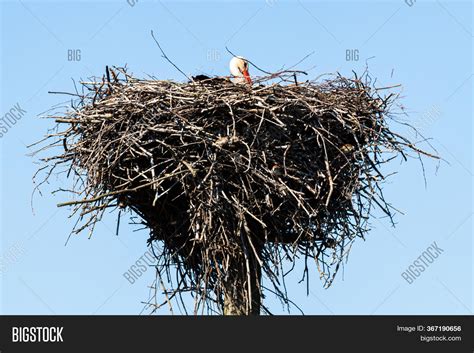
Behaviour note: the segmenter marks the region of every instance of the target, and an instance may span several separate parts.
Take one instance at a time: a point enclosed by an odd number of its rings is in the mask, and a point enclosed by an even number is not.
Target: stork
[[[252,81],[249,74],[248,67],[248,60],[240,56],[234,56],[231,60],[229,64],[230,72],[233,78],[233,82],[238,84],[247,83],[252,86]]]
[[[234,83],[239,84],[247,84],[252,85],[252,81],[249,74],[248,65],[248,60],[240,56],[234,56],[229,63],[229,67],[231,75],[231,79]],[[206,81],[210,83],[209,81],[212,80],[212,82],[227,80],[228,82],[229,78],[215,77],[212,78],[208,76],[200,74],[192,77],[193,81]]]

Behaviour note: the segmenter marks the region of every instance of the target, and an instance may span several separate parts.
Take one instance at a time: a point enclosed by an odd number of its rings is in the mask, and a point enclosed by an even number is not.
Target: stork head
[[[249,74],[248,67],[248,62],[245,58],[238,56],[236,56],[231,59],[230,64],[230,72],[233,77],[235,83],[246,83],[246,82],[251,85],[252,81]]]

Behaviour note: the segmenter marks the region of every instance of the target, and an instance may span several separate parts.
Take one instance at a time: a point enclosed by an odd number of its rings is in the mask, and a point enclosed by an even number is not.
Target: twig
[[[162,57],[165,59],[172,65],[183,75],[189,80],[187,81],[192,81],[192,79],[187,75],[175,64],[170,60],[155,37],[152,29],[151,31],[151,35],[160,50],[162,54]]]

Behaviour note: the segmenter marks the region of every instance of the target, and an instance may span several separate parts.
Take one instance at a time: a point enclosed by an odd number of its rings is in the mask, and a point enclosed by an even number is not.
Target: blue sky
[[[31,209],[32,177],[37,167],[26,146],[40,139],[52,125],[52,121],[37,118],[39,114],[68,99],[64,96],[50,95],[47,91],[74,91],[73,81],[103,73],[105,65],[127,65],[136,76],[153,75],[161,79],[182,79],[179,73],[162,59],[149,33],[152,28],[168,55],[186,73],[227,74],[229,56],[225,46],[270,71],[294,64],[311,51],[316,53],[300,65],[301,70],[311,68],[310,77],[337,71],[350,76],[351,70],[362,72],[368,58],[370,72],[383,84],[403,84],[403,104],[409,114],[407,120],[418,126],[424,135],[432,137],[434,145],[447,162],[426,162],[426,189],[419,162],[393,163],[389,169],[399,172],[385,184],[386,198],[405,214],[396,216],[397,227],[392,229],[386,219],[374,217],[372,230],[365,241],[356,241],[345,266],[330,289],[323,289],[315,268],[310,283],[310,295],[306,296],[304,284],[297,284],[301,274],[296,272],[290,281],[289,293],[307,314],[473,314],[472,182],[472,2],[416,1],[411,7],[405,1],[353,1],[339,2],[266,0],[235,2],[110,1],[106,2],[87,1],[59,2],[1,0],[1,119],[18,103],[27,113],[0,138],[1,228],[1,314],[140,314],[155,275],[150,268],[132,285],[122,276],[146,251],[147,233],[122,222],[120,236],[115,235],[116,214],[110,214],[89,240],[86,233],[74,237],[64,246],[74,220],[68,217],[68,209],[58,209],[55,204],[67,200],[68,195],[48,193],[57,187],[68,183],[61,177],[53,177],[41,196],[36,196]],[[411,285],[400,276],[434,241],[444,251]],[[285,313],[279,303],[269,294],[267,303],[274,313]],[[346,50],[358,50],[359,61],[346,61]],[[68,61],[68,50],[80,51],[80,61]]]

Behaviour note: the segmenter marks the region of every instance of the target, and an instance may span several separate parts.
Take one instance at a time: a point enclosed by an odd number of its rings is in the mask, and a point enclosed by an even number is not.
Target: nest
[[[308,273],[308,261],[314,262],[326,286],[330,285],[339,266],[354,240],[365,235],[369,229],[368,220],[374,205],[391,218],[392,211],[382,194],[381,182],[385,179],[380,166],[398,156],[406,158],[408,152],[422,153],[410,141],[395,133],[388,126],[390,109],[397,96],[391,93],[383,97],[362,78],[349,79],[336,75],[322,82],[262,83],[251,88],[222,79],[182,83],[151,79],[143,80],[132,77],[123,69],[115,69],[101,79],[82,83],[83,92],[74,94],[78,99],[66,113],[53,116],[60,127],[46,139],[53,146],[63,145],[65,151],[44,159],[49,174],[61,166],[72,176],[75,199],[60,205],[69,205],[79,221],[73,232],[92,229],[108,208],[130,209],[150,231],[149,242],[161,242],[162,250],[156,254],[158,260],[159,286],[171,265],[176,266],[177,280],[167,279],[171,288],[163,289],[166,301],[189,290],[195,299],[195,312],[204,307],[229,313],[255,313],[267,308],[260,301],[265,291],[278,295],[286,303],[290,302],[285,289],[285,263],[293,264],[299,258],[304,258],[304,278]],[[289,80],[281,73],[280,79]]]

